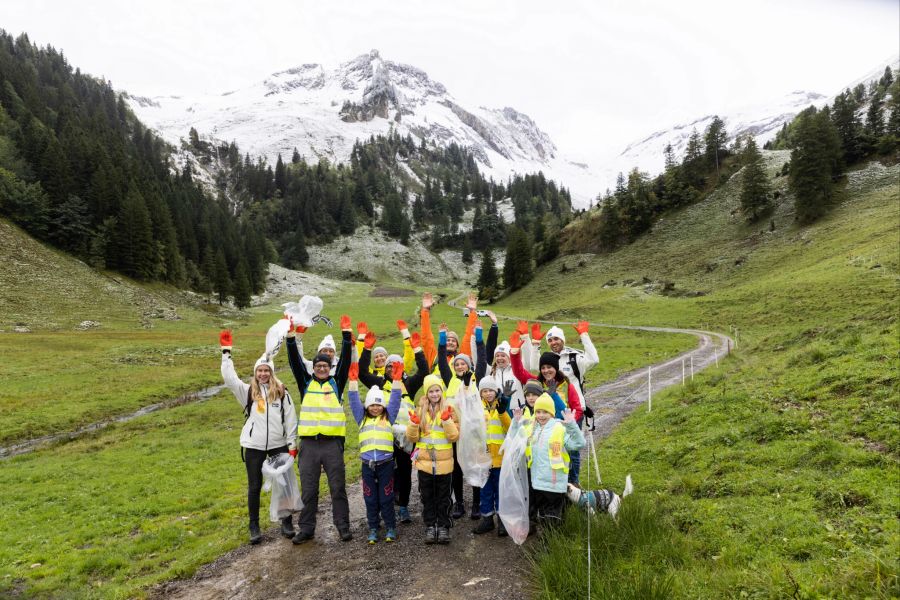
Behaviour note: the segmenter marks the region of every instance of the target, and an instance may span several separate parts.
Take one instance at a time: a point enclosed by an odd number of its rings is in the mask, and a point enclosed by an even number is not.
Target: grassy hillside
[[[839,206],[819,222],[803,229],[793,225],[792,200],[778,179],[782,193],[771,223],[747,226],[736,213],[739,175],[704,201],[670,216],[637,242],[607,256],[567,256],[541,272],[530,286],[504,303],[502,308],[538,316],[547,290],[562,290],[554,315],[587,314],[597,321],[704,327],[727,332],[738,329],[739,347],[721,370],[700,375],[691,386],[663,392],[654,402],[654,412],[633,415],[600,447],[605,485],[620,486],[626,473],[632,473],[638,486],[618,527],[605,518],[593,519],[593,592],[601,597],[758,598],[897,597],[900,495],[900,393],[897,293],[900,262],[898,185],[900,169],[875,163],[849,173]],[[586,521],[573,511],[563,529],[535,550],[540,597],[586,597]],[[768,153],[771,174],[786,160],[786,153]],[[675,283],[666,296],[665,282]]]

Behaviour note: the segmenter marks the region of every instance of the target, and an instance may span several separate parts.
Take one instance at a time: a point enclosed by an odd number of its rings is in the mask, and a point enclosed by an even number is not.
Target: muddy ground
[[[327,498],[320,498],[316,539],[297,547],[281,536],[275,528],[268,531],[262,544],[254,547],[244,546],[199,569],[191,579],[166,582],[150,591],[153,598],[214,599],[253,599],[288,598],[328,600],[427,600],[433,598],[448,600],[526,599],[532,596],[526,551],[536,538],[530,537],[521,548],[507,538],[498,538],[495,533],[476,536],[470,532],[476,522],[464,516],[451,530],[452,542],[447,546],[425,545],[415,478],[410,505],[414,524],[399,526],[399,541],[390,545],[380,542],[372,547],[366,544],[365,511],[360,483],[350,485],[348,491],[354,540],[345,543],[339,540],[331,520],[330,504]],[[646,367],[589,390],[586,398],[596,415],[595,440],[603,439],[634,409],[647,403],[647,371]],[[700,342],[696,349],[654,366],[652,376],[654,392],[682,381],[682,358],[687,366],[692,355],[695,373],[722,358],[728,343],[726,336],[679,329],[641,328],[695,334]],[[467,485],[467,509],[471,503],[470,489]],[[616,490],[622,482],[606,482]],[[587,468],[587,456],[583,456],[583,469]],[[640,488],[639,475],[634,483]]]

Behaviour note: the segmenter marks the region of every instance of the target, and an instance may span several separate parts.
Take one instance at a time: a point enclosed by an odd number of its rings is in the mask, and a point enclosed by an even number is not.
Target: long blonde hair
[[[261,387],[256,376],[256,370],[250,382],[252,398],[256,403],[258,413],[264,413],[266,401],[270,404],[282,397],[280,391],[283,387],[282,382],[276,377],[274,371],[270,370],[271,373],[266,398],[262,396]]]
[[[431,419],[429,415],[431,403],[428,397],[428,389],[426,389],[425,394],[421,397],[417,411],[420,421],[419,426],[422,434],[427,434],[430,429],[431,423]],[[442,395],[435,411],[436,416],[440,414],[451,404],[446,396],[446,392],[442,388]],[[428,388],[435,387],[435,385],[432,385]]]

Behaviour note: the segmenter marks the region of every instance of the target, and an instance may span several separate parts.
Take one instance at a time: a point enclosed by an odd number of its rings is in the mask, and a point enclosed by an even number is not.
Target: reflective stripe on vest
[[[371,451],[379,451],[388,454],[392,454],[393,450],[393,435],[390,422],[382,416],[377,418],[367,417],[363,420],[362,424],[359,430],[359,449],[361,454]]]
[[[297,434],[302,437],[319,435],[340,436],[346,436],[346,417],[331,379],[322,384],[314,379],[309,384],[305,393],[298,417],[298,425]]]
[[[447,439],[441,424],[440,414],[436,414],[430,425],[428,433],[416,443],[416,448],[428,450],[430,449],[441,450],[452,449],[452,445]]]
[[[490,410],[485,409],[485,413],[487,424],[487,445],[502,445],[506,435],[501,422],[498,411],[495,408]]]
[[[394,423],[406,426],[409,421],[409,411],[415,412],[416,408],[409,396],[405,385],[401,380],[401,405]],[[383,390],[385,393],[389,393],[393,390],[393,385],[392,381],[385,380]]]
[[[565,447],[564,441],[565,437],[565,426],[561,425],[554,427],[550,435],[548,446],[548,454],[551,467],[554,470],[561,470],[567,475],[569,471],[570,457]],[[532,454],[531,450],[533,443],[532,437],[534,433],[533,428],[528,438],[530,442],[526,448],[527,465],[530,468],[532,464]],[[541,428],[540,435],[544,433],[551,422],[548,422],[548,424]],[[559,451],[555,454],[554,449],[554,444],[558,444]]]

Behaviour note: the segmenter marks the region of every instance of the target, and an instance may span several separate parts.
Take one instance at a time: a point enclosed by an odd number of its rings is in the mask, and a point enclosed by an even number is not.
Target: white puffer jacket
[[[515,377],[511,365],[504,368],[490,367],[487,372],[496,380],[499,385],[501,393],[507,381],[512,381],[513,385],[513,391],[510,403],[510,409],[515,409],[525,405],[525,401],[523,387],[520,381]]]
[[[240,442],[241,447],[263,450],[287,446],[292,450],[295,446],[297,423],[297,417],[294,403],[286,389],[283,398],[266,405],[263,413],[258,412],[255,401],[251,403],[249,415],[241,431]],[[231,390],[242,410],[246,408],[250,385],[242,381],[238,376],[229,353],[223,353],[221,371],[226,386]],[[261,386],[262,394],[267,394],[267,386]],[[283,418],[282,422],[282,403],[284,403]]]

